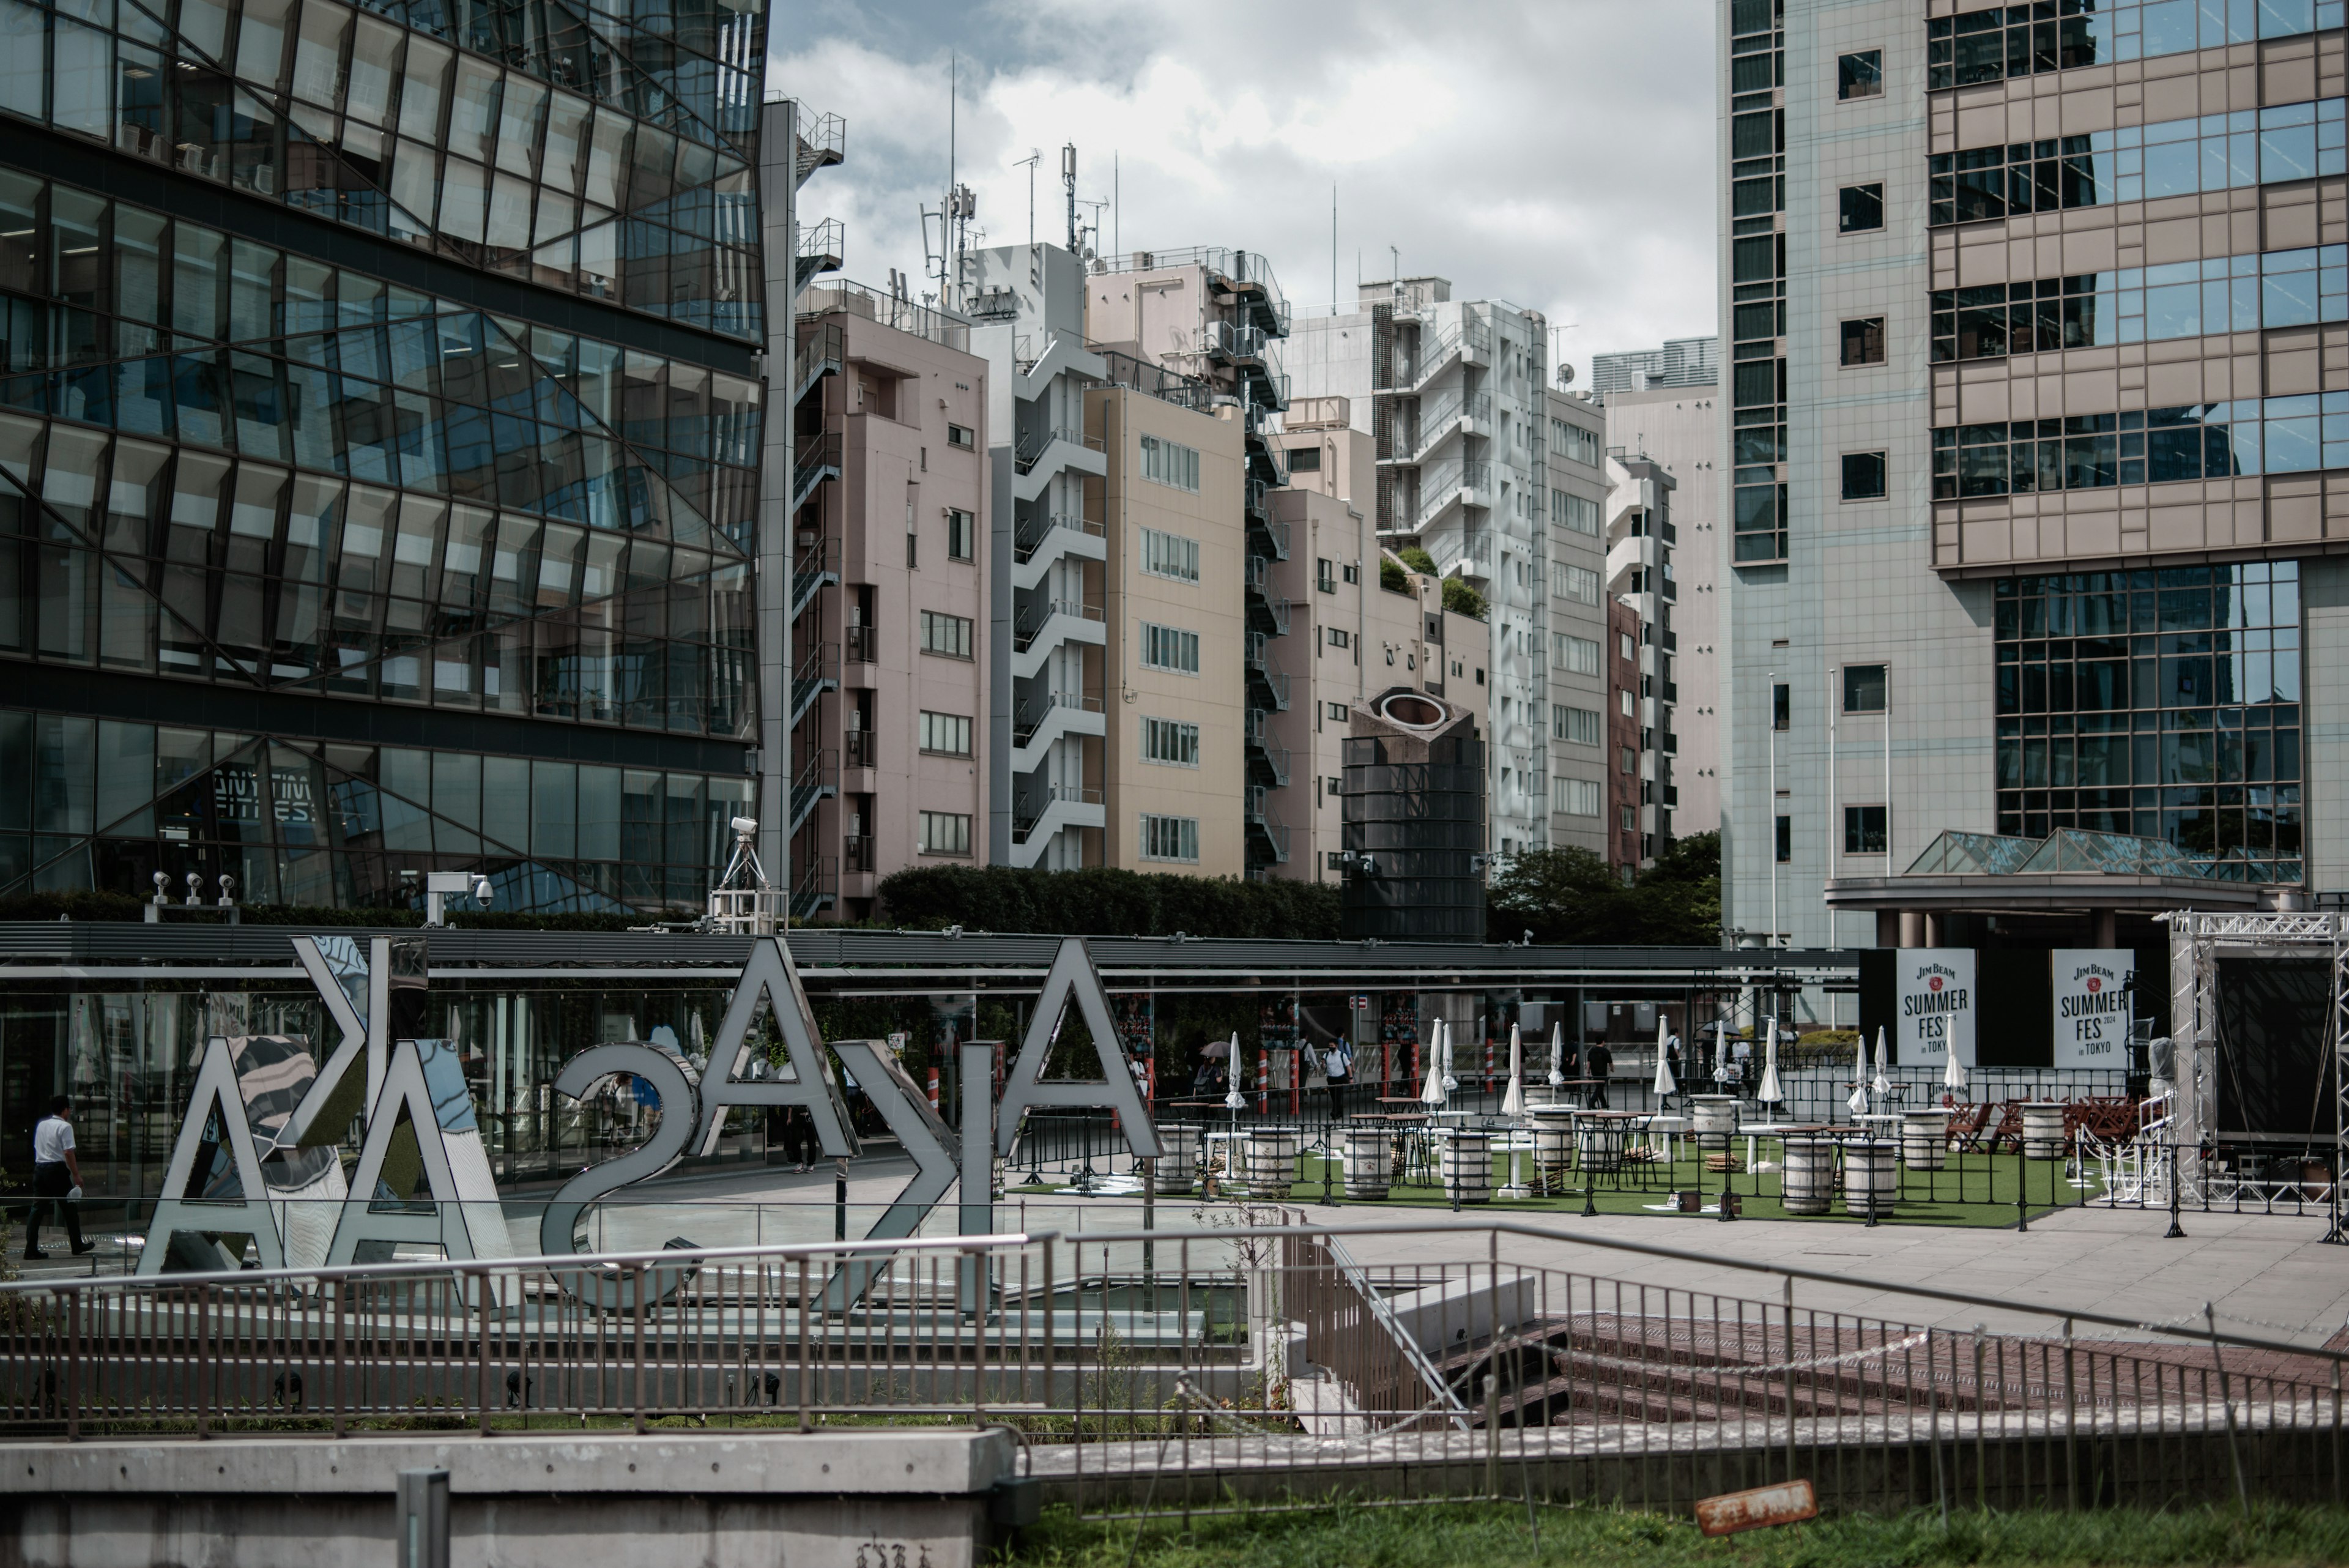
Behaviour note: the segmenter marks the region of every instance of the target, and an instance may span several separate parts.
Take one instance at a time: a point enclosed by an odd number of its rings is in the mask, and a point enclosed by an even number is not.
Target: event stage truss
[[[2173,1038],[2179,1074],[2171,1136],[2178,1148],[2196,1147],[2215,1139],[2218,1121],[2219,960],[2221,955],[2251,957],[2329,957],[2333,987],[2326,1045],[2332,1066],[2331,1096],[2336,1121],[2328,1195],[2328,1242],[2347,1242],[2340,1179],[2349,1150],[2349,914],[2331,912],[2216,913],[2180,911],[2160,917],[2170,928]],[[2178,1160],[2181,1198],[2199,1200],[2210,1177],[2199,1158]]]

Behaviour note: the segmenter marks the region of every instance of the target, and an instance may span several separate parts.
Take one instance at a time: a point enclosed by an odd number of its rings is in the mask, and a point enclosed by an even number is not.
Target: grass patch
[[[1945,1535],[1938,1515],[1922,1511],[1891,1518],[1851,1515],[1708,1540],[1685,1518],[1586,1507],[1540,1509],[1538,1546],[1521,1502],[1365,1507],[1342,1503],[1302,1511],[1195,1517],[1187,1532],[1177,1520],[1134,1523],[1080,1521],[1058,1508],[1023,1534],[1009,1561],[1045,1568],[1434,1568],[1438,1565],[1573,1564],[1573,1568],[1673,1568],[1691,1563],[1751,1568],[2124,1568],[2209,1564],[2215,1568],[2288,1568],[2349,1562],[2349,1509],[2262,1507],[2245,1521],[2231,1508],[1952,1515]]]

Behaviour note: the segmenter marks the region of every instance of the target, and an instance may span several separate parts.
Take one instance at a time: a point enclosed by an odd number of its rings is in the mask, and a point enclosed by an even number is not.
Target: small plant
[[[1443,603],[1444,611],[1484,621],[1487,615],[1486,602],[1483,595],[1459,576],[1449,576],[1443,580]]]

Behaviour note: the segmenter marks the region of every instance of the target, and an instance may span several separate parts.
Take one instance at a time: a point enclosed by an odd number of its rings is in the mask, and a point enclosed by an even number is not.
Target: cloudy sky
[[[1029,169],[1016,162],[1038,149],[1034,223],[1039,239],[1066,239],[1060,148],[1077,144],[1080,198],[1107,201],[1099,219],[1102,251],[1225,244],[1266,253],[1297,311],[1331,307],[1333,184],[1336,197],[1335,297],[1350,302],[1357,278],[1391,276],[1392,246],[1406,274],[1451,277],[1456,297],[1496,297],[1547,312],[1566,358],[1587,376],[1589,355],[1714,331],[1714,115],[1708,86],[1713,6],[1706,0],[1186,0],[1182,4],[1075,0],[782,0],[773,14],[770,84],[847,119],[847,161],[809,182],[805,213],[843,220],[848,276],[880,286],[893,266],[917,276],[925,270],[919,209],[936,206],[947,177],[949,59],[960,59],[956,171],[975,192],[988,244],[1024,243],[1030,235]]]

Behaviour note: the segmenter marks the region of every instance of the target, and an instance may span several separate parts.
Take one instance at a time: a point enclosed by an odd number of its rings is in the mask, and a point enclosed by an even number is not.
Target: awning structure
[[[2042,838],[1944,830],[1901,875],[1833,878],[1826,884],[1825,900],[1832,909],[1857,911],[2120,912],[2157,913],[2183,909],[2243,910],[2278,908],[2299,890],[2251,881],[2251,864],[2237,855],[2199,857],[2164,839],[2063,827]]]

